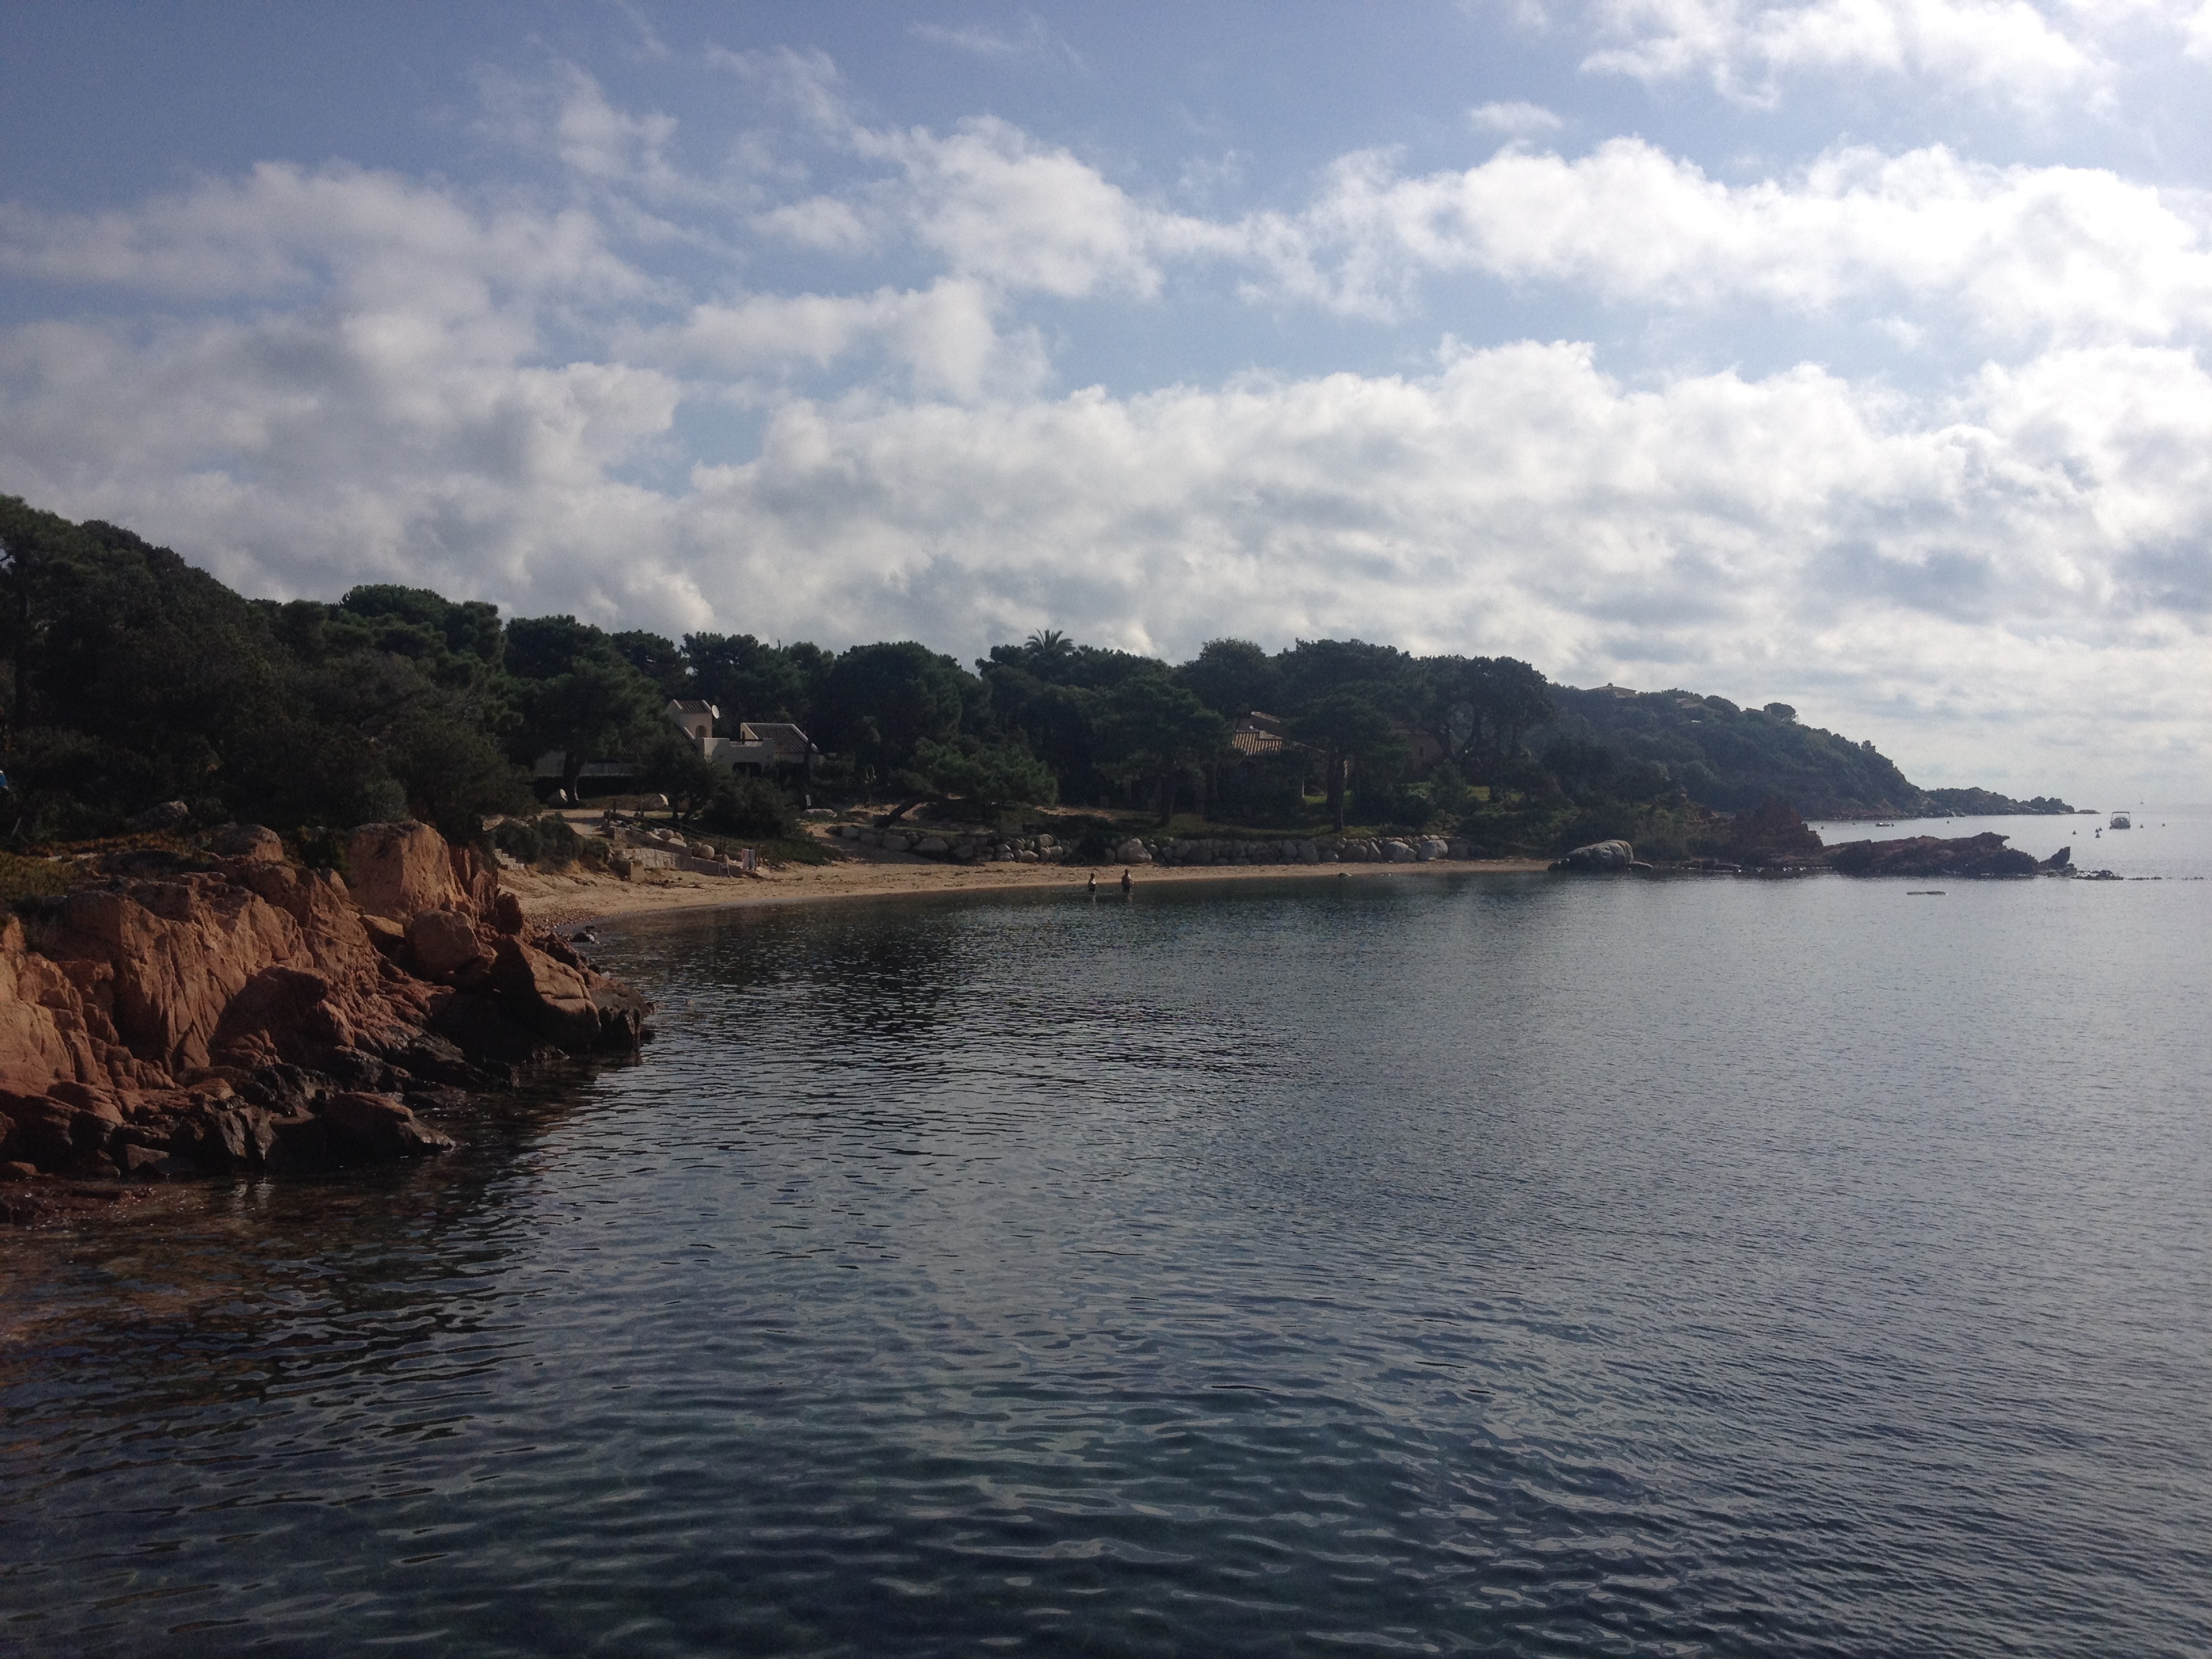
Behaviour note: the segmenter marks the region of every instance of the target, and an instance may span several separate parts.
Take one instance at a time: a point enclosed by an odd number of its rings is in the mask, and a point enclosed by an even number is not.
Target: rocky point
[[[648,1004],[550,933],[532,929],[477,850],[450,846],[428,825],[408,822],[361,826],[348,841],[348,878],[288,860],[280,837],[259,826],[229,826],[194,850],[142,849],[108,855],[64,896],[33,902],[0,928],[0,1218],[33,1221],[106,1184],[200,1174],[323,1170],[434,1154],[454,1143],[424,1118],[552,1055],[632,1051],[646,1038]]]

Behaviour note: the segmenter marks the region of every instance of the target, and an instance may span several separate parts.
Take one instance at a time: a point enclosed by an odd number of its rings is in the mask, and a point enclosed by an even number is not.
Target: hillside
[[[1849,818],[2070,812],[2067,803],[2046,796],[2025,803],[1982,789],[1925,789],[1913,783],[1871,744],[1799,722],[1794,708],[1775,702],[1758,709],[1741,708],[1726,699],[1676,689],[1644,693],[1612,686],[1586,690],[1555,686],[1559,737],[1604,745],[1623,766],[1660,765],[1698,804],[1733,813],[1751,810],[1772,795],[1788,800],[1807,818]]]
[[[586,765],[610,762],[635,792],[666,795],[680,815],[720,833],[780,840],[806,805],[935,802],[978,822],[1056,803],[1240,827],[1364,826],[1474,836],[1490,846],[1534,852],[1607,834],[1686,846],[1711,833],[1711,819],[1781,798],[1810,817],[2069,810],[2062,801],[2014,803],[1982,790],[1923,790],[1871,745],[1802,724],[1784,704],[1746,710],[1717,696],[1553,686],[1534,666],[1512,659],[1420,655],[1356,640],[1305,640],[1273,653],[1250,641],[1214,640],[1180,665],[1041,633],[968,666],[914,640],[854,645],[841,652],[737,635],[610,632],[571,617],[502,617],[494,605],[388,584],[356,586],[334,602],[248,600],[171,551],[103,522],[76,525],[0,496],[0,832],[13,848],[114,834],[156,809],[204,826],[236,819],[275,826],[302,849],[349,825],[413,815],[462,844],[556,793],[581,798]],[[801,730],[802,761],[769,777],[738,776],[675,729],[664,711],[672,698],[707,709],[726,738],[751,720]]]

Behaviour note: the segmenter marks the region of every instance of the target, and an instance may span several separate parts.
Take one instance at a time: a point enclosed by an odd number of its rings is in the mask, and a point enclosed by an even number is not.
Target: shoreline
[[[517,896],[525,916],[542,926],[562,927],[649,916],[833,902],[1033,890],[1082,889],[1095,871],[1102,896],[1116,893],[1122,866],[1012,864],[949,865],[911,854],[890,854],[822,866],[787,866],[750,879],[671,873],[660,880],[643,882],[585,872],[550,876],[530,871],[501,871],[501,886]],[[1550,861],[1535,858],[1383,864],[1129,866],[1138,887],[1202,882],[1335,880],[1462,873],[1522,875],[1545,872]]]

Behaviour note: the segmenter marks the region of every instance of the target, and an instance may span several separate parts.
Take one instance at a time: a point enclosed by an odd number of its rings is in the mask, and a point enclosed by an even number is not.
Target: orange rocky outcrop
[[[112,855],[71,892],[0,925],[0,1214],[21,1220],[42,1212],[40,1176],[101,1181],[266,1167],[314,1169],[434,1152],[453,1144],[420,1115],[550,1054],[633,1049],[645,1036],[646,1003],[550,933],[527,939],[519,908],[474,849],[451,848],[428,825],[408,823],[362,826],[349,843],[356,882],[284,861],[280,839],[258,826],[232,826],[209,837],[203,854],[143,851]]]

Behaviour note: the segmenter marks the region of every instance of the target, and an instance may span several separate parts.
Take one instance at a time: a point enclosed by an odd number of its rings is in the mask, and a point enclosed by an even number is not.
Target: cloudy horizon
[[[1915,781],[2109,802],[2212,799],[2212,441],[2211,133],[2194,112],[2212,60],[2212,7],[1929,0],[1277,8],[727,8],[634,2],[441,12],[19,10],[0,99],[0,492],[131,527],[256,596],[325,598],[386,580],[618,626],[851,643],[911,636],[966,658],[1037,629],[1183,659],[1210,637],[1341,637],[1528,659],[1558,681],[1713,692],[1875,741]]]

